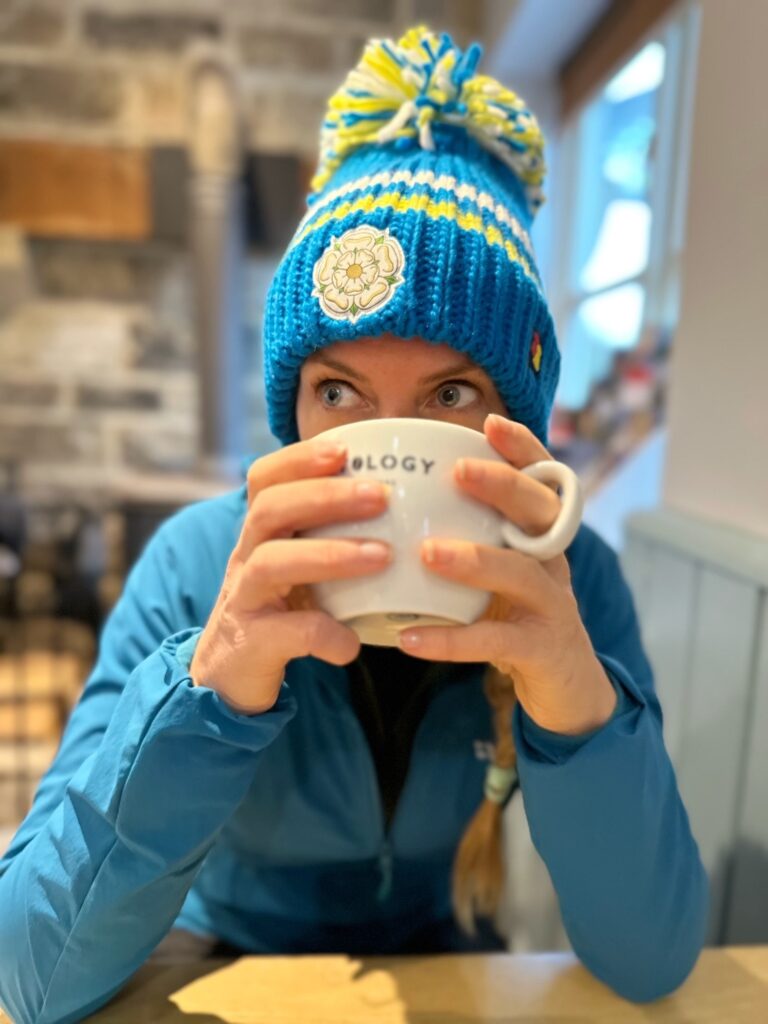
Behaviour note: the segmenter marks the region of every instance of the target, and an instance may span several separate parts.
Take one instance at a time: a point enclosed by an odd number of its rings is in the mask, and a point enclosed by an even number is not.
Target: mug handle
[[[579,479],[572,469],[563,463],[553,460],[543,460],[524,467],[521,471],[535,479],[545,483],[557,483],[562,487],[561,510],[556,520],[547,532],[539,536],[531,536],[506,519],[502,524],[502,535],[507,545],[521,552],[532,556],[542,561],[550,559],[564,552],[575,536],[580,525],[583,508],[583,498]]]

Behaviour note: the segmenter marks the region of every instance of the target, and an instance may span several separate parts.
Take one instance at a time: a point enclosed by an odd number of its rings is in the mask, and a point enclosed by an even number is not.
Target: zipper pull
[[[392,874],[392,853],[389,843],[386,839],[380,849],[379,860],[379,869],[381,873],[381,881],[376,898],[378,902],[382,902],[386,900],[391,892]]]

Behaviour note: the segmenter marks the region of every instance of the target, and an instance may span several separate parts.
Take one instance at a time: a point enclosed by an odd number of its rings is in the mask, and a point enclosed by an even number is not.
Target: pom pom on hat
[[[357,66],[349,72],[343,84],[330,98],[320,134],[320,158],[307,199],[308,205],[320,194],[338,167],[353,150],[368,144],[416,137],[423,150],[436,148],[430,124],[438,122],[461,126],[479,143],[512,169],[523,186],[529,212],[532,218],[545,200],[541,188],[546,169],[543,159],[544,140],[537,121],[517,94],[489,76],[473,74],[484,49],[475,41],[463,54],[446,32],[438,36],[423,25],[409,29],[399,40],[370,39]]]

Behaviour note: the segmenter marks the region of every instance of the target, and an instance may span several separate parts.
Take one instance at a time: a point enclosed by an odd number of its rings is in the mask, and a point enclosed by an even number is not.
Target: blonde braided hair
[[[484,693],[491,707],[496,742],[494,760],[487,773],[484,799],[465,830],[455,855],[452,876],[452,907],[457,924],[470,937],[476,936],[475,915],[492,916],[497,912],[504,891],[505,877],[501,803],[507,795],[515,775],[516,753],[512,728],[512,713],[517,699],[513,679],[489,663],[483,682]],[[504,598],[494,594],[482,619],[506,619],[509,606]]]

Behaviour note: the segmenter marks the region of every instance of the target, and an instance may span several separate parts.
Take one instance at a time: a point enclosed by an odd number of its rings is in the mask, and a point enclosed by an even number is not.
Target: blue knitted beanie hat
[[[320,160],[306,200],[308,207],[274,274],[266,298],[263,334],[264,370],[270,429],[284,445],[299,440],[295,412],[301,364],[313,351],[335,342],[388,333],[407,339],[416,336],[463,351],[490,375],[511,417],[527,425],[544,444],[561,362],[553,324],[534,259],[529,229],[543,198],[543,138],[536,120],[517,95],[490,77],[473,74],[483,48],[475,42],[462,54],[448,34],[436,35],[423,25],[407,31],[399,41],[372,39],[366,45],[360,61],[330,100],[320,135]]]

